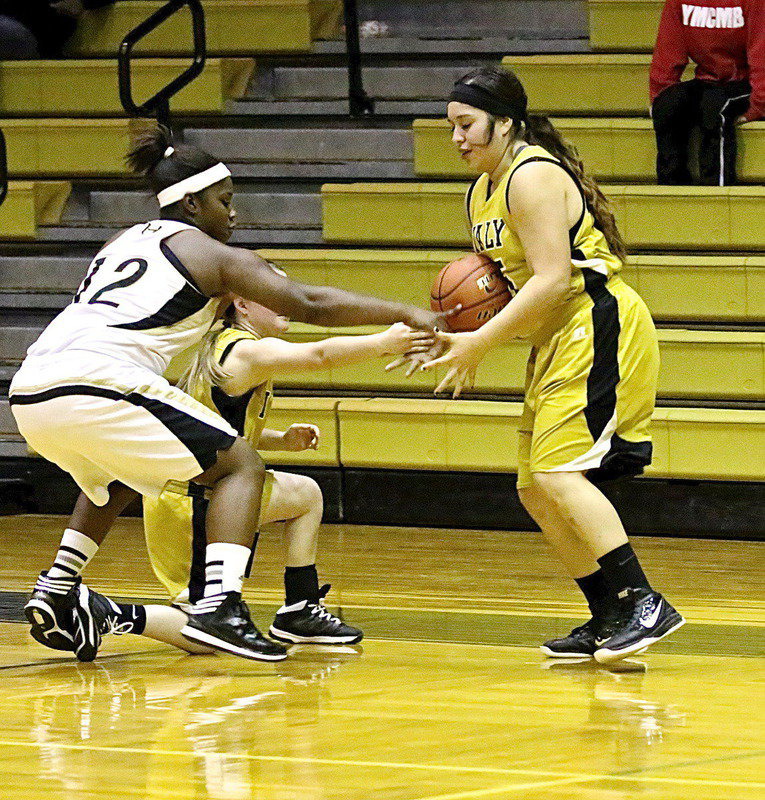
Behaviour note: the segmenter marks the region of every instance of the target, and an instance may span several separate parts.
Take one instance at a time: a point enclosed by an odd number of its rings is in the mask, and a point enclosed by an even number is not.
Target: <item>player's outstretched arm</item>
[[[430,330],[443,323],[442,316],[421,308],[353,293],[335,288],[301,284],[287,278],[254,252],[225,245],[198,231],[182,231],[170,238],[169,245],[197,282],[202,291],[209,296],[219,296],[229,292],[257,302],[293,320],[329,327],[352,326],[371,324],[390,325],[396,322],[403,322],[417,329]]]
[[[226,359],[225,369],[229,375],[222,389],[232,395],[239,395],[258,385],[279,375],[341,367],[382,356],[409,353],[424,353],[433,343],[433,335],[429,332],[413,329],[402,323],[396,323],[386,330],[379,333],[359,336],[340,336],[309,343],[293,343],[270,337],[257,340],[240,340],[232,349]]]

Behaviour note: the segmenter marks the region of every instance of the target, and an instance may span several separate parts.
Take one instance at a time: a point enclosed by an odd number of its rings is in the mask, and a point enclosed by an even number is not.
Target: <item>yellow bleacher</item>
[[[617,221],[630,248],[661,249],[765,250],[765,186],[707,187],[689,187],[630,185],[602,186],[611,201]],[[416,245],[468,245],[463,198],[467,185],[459,183],[359,183],[355,184],[326,184],[322,187],[324,240],[328,242],[349,244]]]
[[[531,111],[569,116],[604,116],[615,115],[648,116],[649,101],[648,78],[651,56],[642,54],[566,54],[559,55],[510,56],[503,59],[502,64],[515,72],[525,86]]]
[[[656,179],[656,145],[651,120],[638,118],[564,118],[551,120],[566,139],[575,145],[588,170],[601,181],[636,181],[654,183]],[[415,173],[422,177],[469,178],[470,172],[450,141],[451,130],[446,120],[418,119],[413,122]],[[743,183],[765,182],[765,122],[752,122],[739,128],[738,178]]]
[[[59,220],[65,203],[71,190],[71,184],[63,181],[10,181],[8,187],[8,193],[4,202],[0,207],[0,237],[10,239],[27,239],[35,236],[38,225],[55,223]]]
[[[322,398],[325,404],[323,432],[328,436],[324,451],[302,453],[301,463],[317,465],[339,464],[345,467],[503,472],[517,469],[517,429],[522,403],[473,400],[440,400],[404,398]],[[646,474],[656,477],[729,480],[759,480],[762,476],[761,454],[765,449],[765,412],[732,409],[658,408],[654,417],[654,462]],[[304,404],[305,398],[277,398],[269,424],[280,427],[294,421],[310,419],[314,409]],[[271,462],[280,464],[285,456],[268,455]],[[332,462],[333,447],[339,448]],[[334,421],[329,410],[334,405]],[[337,426],[338,436],[333,429],[333,421]]]
[[[6,139],[8,155],[8,168],[10,176],[60,176],[83,177],[120,175],[126,172],[124,156],[129,147],[128,119],[47,119],[7,119],[2,121],[2,129]]]
[[[275,398],[268,425],[281,430],[296,422],[311,422],[319,425],[323,436],[318,449],[297,453],[268,452],[268,463],[327,467],[411,469],[457,471],[513,472],[517,467],[517,429],[522,407],[521,402],[401,398],[352,398],[299,396]],[[651,430],[654,438],[654,462],[645,474],[655,477],[726,480],[762,480],[762,453],[765,449],[765,411],[709,408],[657,408]],[[0,408],[0,435],[4,440],[22,442],[5,402]]]
[[[713,399],[756,400],[765,396],[765,333],[758,332],[702,331],[673,328],[658,330],[662,363],[659,385],[659,397]],[[276,385],[287,388],[318,389],[329,391],[357,390],[371,392],[382,390],[394,392],[432,392],[440,379],[433,373],[418,373],[407,380],[402,370],[387,372],[382,369],[386,359],[314,373],[299,373],[281,377]],[[490,352],[478,371],[475,391],[492,394],[522,394],[529,348],[524,342],[515,341]],[[329,335],[355,335],[380,330],[373,328],[331,330],[293,324],[286,338],[295,342],[310,342],[322,339]]]
[[[208,53],[216,55],[292,52],[308,51],[314,38],[334,38],[340,33],[341,2],[337,0],[207,0],[204,4]],[[67,49],[69,54],[82,57],[116,56],[125,34],[165,4],[159,0],[121,0],[112,6],[85,12]],[[191,15],[188,8],[183,8],[139,43],[135,50],[135,54],[183,55],[191,50]]]
[[[587,0],[590,35],[590,45],[594,51],[651,51],[654,46],[659,22],[664,4],[664,0]]]
[[[123,114],[118,92],[116,60],[0,61],[0,114],[11,116],[98,116]],[[172,99],[172,110],[183,113],[221,113],[226,99],[242,95],[254,68],[254,60],[243,58],[209,59],[202,74]],[[139,102],[149,97],[168,83],[188,66],[188,60],[162,58],[158,59],[137,59],[132,66],[134,95]]]
[[[627,281],[641,293],[658,321],[705,321],[749,323],[765,321],[765,256],[719,255],[639,255],[631,256],[623,272]],[[462,250],[426,249],[266,249],[259,250],[263,256],[284,268],[293,279],[308,283],[327,284],[367,294],[381,294],[397,301],[420,305],[427,301],[433,279],[441,267],[462,254]]]

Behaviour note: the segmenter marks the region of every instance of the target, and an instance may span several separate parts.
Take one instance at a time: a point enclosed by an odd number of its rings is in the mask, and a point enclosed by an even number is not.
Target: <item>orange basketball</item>
[[[471,253],[449,263],[440,271],[433,284],[431,291],[431,310],[438,312],[450,310],[458,305],[462,305],[462,310],[448,320],[450,330],[456,332],[477,330],[483,324],[497,314],[511,300],[511,293],[507,282],[502,275],[498,264],[483,254]]]

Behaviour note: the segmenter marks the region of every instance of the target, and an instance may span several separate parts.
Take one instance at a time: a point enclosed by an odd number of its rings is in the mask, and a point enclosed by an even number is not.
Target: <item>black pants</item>
[[[694,127],[700,127],[699,174],[701,183],[711,185],[729,185],[736,182],[736,143],[735,120],[748,109],[751,87],[748,81],[735,81],[719,83],[695,79],[676,84],[663,91],[654,101],[652,114],[657,143],[657,176],[659,184],[692,184],[688,161],[689,136]]]

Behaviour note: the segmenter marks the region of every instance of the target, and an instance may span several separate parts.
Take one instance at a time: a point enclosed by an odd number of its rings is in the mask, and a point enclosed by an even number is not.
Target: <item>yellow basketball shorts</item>
[[[145,537],[151,565],[156,577],[165,587],[174,603],[181,606],[194,602],[203,596],[205,577],[205,551],[207,542],[205,523],[208,502],[205,497],[205,490],[202,486],[191,483],[170,482],[158,498],[143,497],[143,520]],[[261,502],[261,513],[268,507],[274,483],[274,472],[267,470]]]
[[[590,300],[543,345],[533,348],[527,369],[524,407],[519,427],[518,488],[530,487],[533,473],[566,472],[584,472],[594,482],[641,473],[653,456],[649,425],[654,408],[659,364],[658,340],[650,313],[640,296],[617,276],[607,282],[604,276],[585,269],[585,284]]]

